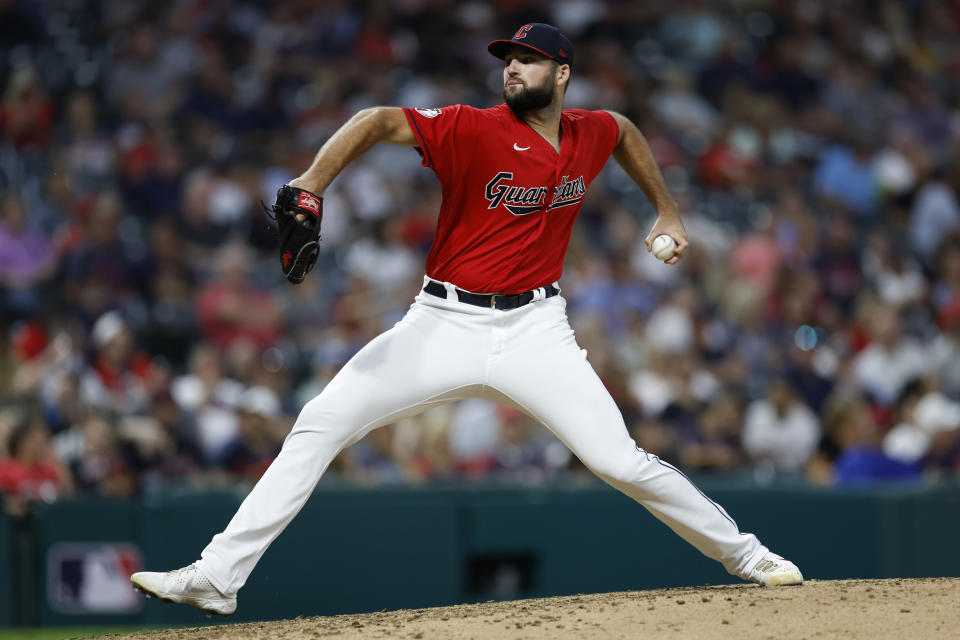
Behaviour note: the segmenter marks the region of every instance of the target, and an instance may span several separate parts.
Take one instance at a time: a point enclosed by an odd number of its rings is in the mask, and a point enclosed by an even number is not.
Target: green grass
[[[0,629],[0,640],[64,640],[72,638],[88,638],[93,636],[113,634],[117,635],[154,630],[167,627],[161,627],[155,626],[120,626],[90,627],[60,627],[38,628],[14,628]]]

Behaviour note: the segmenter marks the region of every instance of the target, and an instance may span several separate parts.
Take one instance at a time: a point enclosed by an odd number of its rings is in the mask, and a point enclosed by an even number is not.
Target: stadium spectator
[[[217,277],[198,292],[197,311],[199,326],[205,337],[216,347],[224,349],[239,342],[249,342],[259,347],[274,345],[280,334],[281,310],[275,295],[270,291],[255,285],[251,282],[253,256],[244,244],[236,242],[223,245],[217,256]]]
[[[688,72],[677,65],[666,69],[664,86],[651,97],[651,105],[658,118],[671,132],[686,136],[696,136],[708,140],[713,137],[719,124],[719,117],[714,108],[702,97],[694,92],[692,80]]]
[[[130,460],[131,454],[128,443],[122,442],[118,436],[116,424],[101,414],[91,411],[78,427],[76,443],[72,443],[75,448],[68,460],[79,493],[90,495],[100,495],[117,498],[128,497],[136,493],[138,489],[138,480],[135,467]]]
[[[932,297],[932,301],[937,311],[939,325],[945,329],[951,327],[960,322],[960,234],[955,234],[946,238],[942,244],[937,261],[937,276]]]
[[[136,470],[141,482],[141,489],[145,491],[157,490],[171,484],[191,484],[203,476],[203,455],[196,440],[197,434],[192,414],[184,411],[175,402],[168,388],[160,388],[153,393],[147,415],[131,422],[126,432],[135,452]]]
[[[499,481],[520,484],[541,484],[555,477],[559,471],[566,467],[572,456],[568,449],[533,419],[512,407],[501,407],[500,412],[499,441],[494,452],[496,466],[493,476]]]
[[[756,400],[749,404],[745,413],[743,432],[743,447],[748,456],[758,465],[768,464],[778,471],[795,472],[802,471],[816,447],[820,437],[820,427],[817,417],[809,407],[803,403],[786,379],[780,378],[770,381],[765,398]]]
[[[886,433],[883,438],[882,446],[884,454],[892,459],[911,464],[919,463],[929,450],[931,438],[929,433],[920,425],[917,419],[917,405],[924,393],[922,380],[916,379],[908,383],[901,392],[897,402],[896,410],[899,423]]]
[[[401,420],[396,426],[393,449],[399,463],[406,469],[406,478],[409,482],[417,484],[428,482],[448,482],[455,477],[454,461],[451,455],[449,441],[451,416],[454,410],[453,405],[444,405],[429,410],[415,417]]]
[[[44,309],[45,287],[53,276],[58,265],[58,257],[55,247],[46,233],[28,221],[22,199],[10,193],[0,201],[0,313],[5,323],[17,318],[33,318],[39,316]]]
[[[59,135],[59,142],[63,148],[65,177],[73,190],[82,195],[86,195],[110,188],[115,175],[117,159],[117,152],[107,134],[102,128],[100,120],[100,109],[95,97],[88,92],[76,91],[69,96],[66,108],[66,121]]]
[[[820,247],[813,260],[813,266],[823,287],[824,293],[828,300],[839,307],[840,311],[846,314],[850,313],[855,299],[862,289],[864,277],[863,276],[859,249],[857,245],[857,232],[852,220],[842,212],[830,208],[825,214],[826,219],[823,223],[825,228]]]
[[[936,368],[944,393],[952,399],[960,401],[960,318],[954,322],[952,329],[938,336],[933,343],[932,351],[936,362]]]
[[[200,344],[191,353],[188,371],[173,380],[170,387],[171,396],[180,410],[192,417],[194,432],[190,437],[199,448],[205,465],[214,464],[228,444],[235,439],[239,428],[237,410],[240,404],[244,386],[240,382],[224,375],[220,353],[210,345]]]
[[[863,130],[854,130],[844,141],[831,145],[822,152],[813,176],[814,187],[821,196],[842,205],[846,209],[856,214],[863,222],[868,223],[878,208],[878,190],[874,169],[874,141],[870,132]]]
[[[131,278],[133,261],[129,253],[129,249],[120,233],[124,216],[124,203],[120,194],[112,190],[96,192],[83,207],[78,222],[75,238],[71,238],[64,259],[64,276],[62,290],[73,314],[92,324],[97,318],[111,309],[120,307],[129,302],[131,295]]]
[[[912,482],[919,480],[921,472],[917,465],[894,460],[885,455],[880,447],[880,433],[867,404],[859,396],[838,394],[828,401],[824,414],[824,430],[827,437],[821,444],[822,459],[811,469],[817,477],[826,471],[831,482],[838,486],[869,486],[877,483]]]
[[[942,169],[932,175],[930,180],[920,187],[913,199],[910,221],[910,236],[912,248],[926,265],[932,265],[937,252],[944,239],[960,231],[960,203],[957,198],[956,185],[960,177],[960,164],[955,164],[948,169]]]
[[[926,351],[918,341],[902,333],[899,310],[882,303],[871,304],[867,320],[870,341],[868,346],[856,356],[853,364],[855,377],[858,384],[879,405],[889,407],[893,405],[904,386],[912,379],[923,375],[930,366]]]
[[[4,138],[8,140],[21,152],[39,152],[44,148],[50,137],[54,122],[54,110],[52,101],[48,98],[35,69],[27,65],[12,68],[0,108],[0,129],[3,133]]]
[[[408,287],[403,286],[413,279],[420,280],[422,268],[417,257],[411,249],[404,245],[401,236],[401,220],[396,218],[380,218],[371,222],[371,232],[368,238],[359,239],[346,253],[346,267],[348,272],[362,278],[369,283],[377,295],[390,295],[399,290],[406,296]]]
[[[876,231],[869,236],[863,262],[863,271],[867,279],[873,286],[884,303],[896,308],[902,308],[922,301],[927,295],[927,282],[918,264],[903,252],[896,241],[883,231]]]
[[[150,360],[147,355],[136,351],[132,332],[126,321],[119,312],[111,311],[99,317],[93,327],[91,334],[93,353],[90,361],[80,379],[80,395],[86,405],[96,410],[121,415],[133,415],[143,412],[148,405],[152,373]]]
[[[72,478],[66,467],[51,449],[49,432],[36,411],[20,417],[19,423],[10,431],[5,448],[8,454],[0,460],[0,490],[6,497],[5,507],[11,515],[24,515],[29,502],[40,501],[51,502],[64,495],[71,494],[73,487]]]
[[[279,452],[284,437],[290,425],[281,424],[280,401],[272,390],[260,385],[243,390],[238,413],[239,418],[237,436],[227,444],[215,462],[236,476],[252,484],[257,481]]]
[[[394,431],[397,427],[385,427],[372,432],[348,452],[346,458],[349,462],[350,476],[354,481],[367,485],[397,484],[405,479],[404,471],[396,454],[395,449]]]
[[[953,470],[960,448],[960,403],[951,401],[938,391],[929,389],[929,382],[917,380],[907,385],[901,395],[899,406],[902,421],[885,435],[883,441],[883,451],[889,457],[906,463],[915,464],[926,470]]]
[[[695,419],[695,430],[693,434],[687,434],[685,441],[679,447],[677,459],[683,467],[700,471],[727,472],[737,470],[743,464],[743,454],[741,448],[741,435],[743,420],[742,404],[735,394],[727,392],[705,406]]]
[[[161,218],[152,224],[149,234],[151,254],[138,264],[138,275],[147,307],[147,318],[140,328],[139,333],[143,348],[151,353],[162,354],[172,367],[179,371],[184,370],[189,357],[189,353],[199,334],[194,299],[197,275],[183,252],[183,239],[171,218]]]

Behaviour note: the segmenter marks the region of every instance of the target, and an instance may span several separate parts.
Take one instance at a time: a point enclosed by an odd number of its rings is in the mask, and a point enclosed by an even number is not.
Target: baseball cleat
[[[763,586],[776,586],[799,585],[803,583],[803,577],[798,567],[791,562],[771,552],[767,552],[764,556],[750,571],[747,578]]]
[[[229,615],[236,610],[237,603],[236,596],[229,597],[220,593],[207,577],[198,570],[194,563],[186,567],[168,572],[136,572],[130,578],[133,588],[149,597],[154,597],[167,603],[180,603],[192,605],[208,614]]]

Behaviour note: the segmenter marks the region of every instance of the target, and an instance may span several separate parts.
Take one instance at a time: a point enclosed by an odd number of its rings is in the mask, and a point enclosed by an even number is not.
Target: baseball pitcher
[[[680,260],[689,243],[681,219],[643,136],[628,118],[613,112],[561,108],[575,62],[572,43],[554,26],[535,22],[521,26],[510,39],[489,43],[489,52],[503,61],[503,104],[486,110],[460,105],[437,108],[371,108],[360,111],[325,143],[306,172],[280,189],[274,207],[280,232],[281,267],[288,281],[301,283],[317,259],[324,190],[346,165],[379,142],[413,147],[441,182],[443,196],[435,238],[426,262],[424,286],[402,320],[363,348],[301,412],[280,453],[222,532],[214,536],[195,563],[173,572],[138,572],[130,579],[137,590],[164,600],[189,604],[210,613],[228,615],[236,609],[237,595],[265,551],[302,508],[328,465],[339,452],[372,430],[446,402],[475,397],[491,398],[518,408],[555,433],[596,475],[635,500],[701,552],[722,564],[730,574],[765,585],[794,585],[804,580],[796,565],[769,551],[753,534],[741,533],[733,519],[673,466],[638,447],[629,436],[621,414],[575,340],[558,282],[571,231],[586,191],[611,154],[642,189],[659,214],[646,242],[665,234],[676,243],[670,265]]]

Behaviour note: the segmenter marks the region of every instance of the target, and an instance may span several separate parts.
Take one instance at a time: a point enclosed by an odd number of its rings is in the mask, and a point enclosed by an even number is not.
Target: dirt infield
[[[845,638],[917,640],[960,636],[960,578],[810,581],[800,587],[762,588],[752,585],[701,587],[572,596],[399,611],[181,629],[120,636],[98,636],[128,640],[311,640],[335,637],[339,639],[409,638],[417,640],[624,639],[646,636],[691,639],[735,638],[742,640],[777,638]]]

